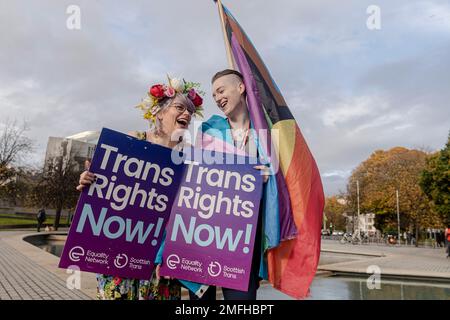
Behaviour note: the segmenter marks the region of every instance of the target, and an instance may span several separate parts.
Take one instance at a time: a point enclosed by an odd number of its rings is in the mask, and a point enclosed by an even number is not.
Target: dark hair
[[[238,76],[241,80],[242,82],[244,81],[243,76],[240,72],[235,70],[230,69],[227,69],[220,71],[215,74],[212,78],[211,83],[213,83],[218,79],[224,76],[229,75],[234,75]]]

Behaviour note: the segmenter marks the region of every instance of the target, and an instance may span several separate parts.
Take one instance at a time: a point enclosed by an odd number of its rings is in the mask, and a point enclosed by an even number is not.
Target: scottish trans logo
[[[125,254],[118,254],[115,259],[114,262],[114,266],[119,269],[121,269],[125,267],[128,263],[128,256]]]
[[[222,268],[220,264],[216,261],[214,261],[210,263],[208,267],[208,272],[210,276],[215,277],[219,276],[222,270]]]

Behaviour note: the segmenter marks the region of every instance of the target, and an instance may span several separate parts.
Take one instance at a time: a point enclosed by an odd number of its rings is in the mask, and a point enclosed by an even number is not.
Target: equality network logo
[[[172,270],[176,269],[180,263],[180,261],[181,261],[179,256],[175,254],[173,254],[169,256],[166,261],[167,267]]]
[[[80,247],[81,246],[76,246],[71,249],[69,253],[69,259],[74,262],[79,262],[84,255],[85,255],[85,251],[84,248]]]

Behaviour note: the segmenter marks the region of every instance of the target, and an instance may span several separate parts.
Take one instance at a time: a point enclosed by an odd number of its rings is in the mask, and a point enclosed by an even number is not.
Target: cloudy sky
[[[330,0],[281,0],[273,1],[251,0],[223,0],[252,40],[284,95],[315,157],[321,172],[326,193],[330,195],[344,189],[346,180],[352,169],[377,149],[397,147],[440,149],[445,144],[450,125],[450,5],[448,0],[421,1],[411,0],[386,1],[344,0],[339,2]],[[132,0],[128,1],[106,0],[35,0],[1,0],[0,8],[0,122],[10,119],[26,120],[30,127],[28,134],[35,142],[35,152],[30,162],[42,163],[48,136],[67,136],[83,131],[107,127],[125,132],[146,129],[146,124],[134,106],[146,92],[149,85],[165,79],[166,73],[202,83],[204,90],[210,93],[210,76],[227,65],[217,9],[212,0]],[[81,11],[81,30],[67,29],[67,7],[77,5]],[[366,10],[371,4],[380,7],[381,30],[370,30],[366,23],[370,16]],[[206,100],[206,118],[218,111],[209,94]]]

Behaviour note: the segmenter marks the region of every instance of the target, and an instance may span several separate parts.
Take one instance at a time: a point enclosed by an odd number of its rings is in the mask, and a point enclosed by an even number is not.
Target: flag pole
[[[221,0],[215,0],[218,6],[219,14],[224,40],[227,58],[228,64],[229,69],[235,70],[237,68],[235,68],[232,56],[231,47],[228,39],[226,30],[225,25],[224,14],[222,5]]]

